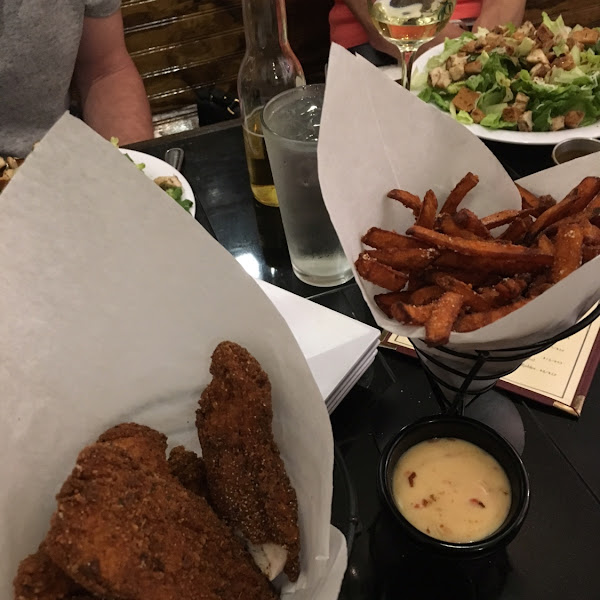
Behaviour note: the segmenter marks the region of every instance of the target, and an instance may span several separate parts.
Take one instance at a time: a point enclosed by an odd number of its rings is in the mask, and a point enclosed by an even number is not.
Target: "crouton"
[[[466,75],[468,76],[476,74],[480,74],[482,71],[482,64],[479,59],[466,63],[464,69]]]
[[[572,39],[577,43],[583,44],[584,46],[589,45],[593,45],[597,43],[600,38],[600,33],[598,30],[585,27],[582,30],[571,32],[570,37]]]
[[[565,127],[571,129],[579,127],[579,126],[583,119],[585,115],[585,113],[581,111],[571,110],[566,113],[565,118]]]
[[[492,33],[503,35],[503,36],[507,34],[508,30],[508,27],[504,25],[497,25],[492,29]]]
[[[576,42],[572,37],[568,37],[570,38],[567,38],[567,45],[570,50],[574,49],[572,48],[577,46],[579,50],[584,50],[584,46],[581,42]]]
[[[478,108],[474,108],[470,113],[474,123],[479,124],[485,116],[485,114],[482,110]]]
[[[502,115],[503,120],[509,122],[516,123],[523,114],[525,112],[524,109],[517,106],[508,106],[503,110]]]
[[[457,110],[461,110],[465,111],[469,113],[475,108],[477,101],[481,93],[471,90],[466,87],[462,87],[452,101]]]
[[[551,68],[549,64],[537,63],[539,64],[534,65],[530,71],[531,76],[534,78],[543,78],[550,72]]]
[[[485,38],[485,46],[488,48],[493,49],[499,46],[503,41],[503,35],[496,33],[489,33]]]
[[[576,65],[573,57],[569,52],[569,54],[559,57],[554,60],[551,65],[552,67],[561,68],[567,71],[572,70]]]
[[[536,40],[541,46],[545,46],[548,42],[552,42],[552,46],[554,42],[554,35],[550,29],[543,23],[537,30],[535,38]]]
[[[483,39],[474,39],[476,40],[471,40],[466,43],[462,46],[461,50],[468,54],[471,54],[479,52],[483,49],[485,43]]]

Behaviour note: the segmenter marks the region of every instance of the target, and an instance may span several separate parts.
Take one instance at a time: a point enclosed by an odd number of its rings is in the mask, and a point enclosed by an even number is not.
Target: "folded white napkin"
[[[339,404],[372,363],[377,353],[380,331],[375,328],[260,280],[257,280],[260,286],[273,303],[287,323],[308,363],[330,414]]]

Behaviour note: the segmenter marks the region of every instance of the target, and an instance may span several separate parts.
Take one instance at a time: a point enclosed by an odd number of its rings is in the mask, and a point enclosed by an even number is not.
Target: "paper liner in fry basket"
[[[478,396],[492,388],[500,378],[516,370],[529,357],[525,356],[515,359],[511,359],[509,354],[494,351],[481,353],[460,351],[460,349],[450,347],[432,348],[426,345],[424,341],[412,338],[411,341],[425,369],[438,386],[451,406],[460,399],[465,406]],[[470,378],[472,380],[464,387],[465,381]],[[530,357],[538,352],[532,351]],[[462,399],[457,396],[463,395]],[[488,360],[490,358],[499,360]]]
[[[331,524],[333,440],[329,418],[321,394],[292,332],[266,295],[233,257],[179,206],[119,152],[75,117],[64,115],[41,142],[2,193],[0,212],[0,270],[4,283],[1,304],[0,386],[3,391],[0,425],[1,479],[0,509],[0,599],[12,598],[12,581],[20,561],[41,544],[56,506],[55,494],[72,469],[79,451],[112,425],[133,421],[156,429],[167,435],[170,446],[180,445],[201,453],[194,418],[200,395],[210,381],[210,356],[218,343],[229,339],[247,348],[269,376],[272,394],[273,434],[298,499],[301,546],[301,573],[297,583],[283,582],[285,599],[337,599],[346,563],[346,541]],[[61,160],[60,177],[56,177],[56,156]]]
[[[374,301],[374,296],[387,291],[363,280],[353,265],[365,248],[360,239],[373,226],[403,234],[416,222],[412,211],[386,196],[394,188],[405,190],[422,198],[430,188],[442,204],[453,188],[468,171],[479,177],[479,182],[461,202],[460,207],[469,209],[480,218],[504,210],[521,209],[521,199],[516,187],[500,163],[482,141],[453,119],[402,88],[365,60],[354,56],[334,44],[330,56],[323,114],[319,138],[319,178],[325,204],[347,257],[353,266],[356,280],[377,324],[386,331],[415,340],[426,338],[424,328],[404,325],[384,314]],[[495,351],[535,344],[559,334],[571,327],[600,299],[600,256],[586,264],[521,308],[489,325],[468,333],[452,333],[447,347],[462,352]],[[600,163],[594,154],[536,174],[518,182],[538,196],[549,194],[559,201],[587,176],[600,176]],[[520,365],[522,359],[512,364],[486,365],[484,375],[496,378]],[[474,381],[470,388],[474,392],[491,384]],[[452,357],[451,364],[462,372],[466,365]],[[449,356],[443,353],[443,364],[448,364]],[[438,350],[430,356],[439,356]]]

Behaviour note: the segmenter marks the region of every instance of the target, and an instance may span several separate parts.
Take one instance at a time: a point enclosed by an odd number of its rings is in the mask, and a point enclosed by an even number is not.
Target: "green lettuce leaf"
[[[533,117],[533,131],[547,131],[550,129],[550,125],[552,109],[551,105],[547,105],[544,107],[540,107],[534,112]]]
[[[490,115],[497,114],[501,114],[503,111],[508,105],[508,103],[504,102],[502,103],[490,105],[486,107],[485,113]]]
[[[474,122],[470,114],[463,110],[458,111],[453,103],[449,103],[449,112],[452,117],[459,122],[463,124],[470,125],[474,123]]]
[[[125,154],[126,157],[133,163],[134,163],[137,168],[141,171],[143,171],[146,167],[145,163],[135,163],[133,159],[128,155],[130,154]]]
[[[189,212],[193,205],[192,201],[183,198],[183,190],[181,187],[173,186],[162,188],[166,193],[182,207]]]
[[[466,83],[467,83],[465,79],[464,81],[460,81],[454,82],[447,87],[446,91],[453,96],[457,94],[461,88],[465,87]]]
[[[528,37],[525,37],[515,49],[515,56],[519,57],[525,57],[532,51],[535,46],[535,41]]]
[[[437,91],[430,87],[426,87],[418,96],[418,97],[426,102],[434,104],[443,110],[449,113],[449,108],[451,95],[449,99],[443,97],[441,93]]]
[[[416,71],[412,74],[411,81],[411,91],[419,91],[423,89],[427,86],[428,82],[428,74],[426,71],[420,72],[422,71]]]
[[[476,75],[471,75],[465,82],[466,87],[474,91],[481,91],[485,89],[484,84],[485,86],[485,78],[480,74]]]
[[[455,119],[459,122],[466,125],[470,125],[474,123],[473,119],[470,114],[465,111],[460,110],[457,114],[456,113]]]
[[[579,67],[575,67],[574,69],[567,71],[561,68],[555,68],[551,71],[548,83],[557,85],[564,84],[571,84],[582,87],[593,83],[592,79]]]
[[[506,88],[495,83],[489,90],[485,92],[479,97],[477,105],[481,110],[487,114],[491,106],[505,103],[506,92]]]
[[[426,67],[428,73],[432,69],[444,65],[448,58],[453,55],[458,53],[464,44],[470,40],[475,39],[475,36],[469,32],[466,32],[459,37],[454,39],[447,38],[444,43],[444,50],[440,54],[429,59]]]
[[[542,14],[542,21],[555,36],[559,36],[565,41],[571,31],[571,28],[566,26],[562,17],[560,14],[554,22],[545,11]]]
[[[596,69],[600,69],[600,54],[589,48],[583,52],[575,45],[571,51],[571,53],[577,65],[588,65]],[[578,63],[577,57],[580,61]]]
[[[569,48],[566,42],[565,41],[561,41],[560,43],[554,46],[553,45],[553,50],[554,54],[558,57],[559,56],[565,55],[569,53]]]
[[[503,120],[500,114],[491,114],[485,116],[482,120],[480,124],[485,127],[496,130],[499,129],[517,129],[516,123],[511,123]]]

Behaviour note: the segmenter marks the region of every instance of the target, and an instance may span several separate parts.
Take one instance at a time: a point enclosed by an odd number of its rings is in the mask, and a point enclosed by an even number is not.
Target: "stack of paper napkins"
[[[329,413],[331,414],[372,363],[377,353],[380,334],[379,330],[262,281],[258,282],[288,324],[298,343],[306,359],[326,404]]]

